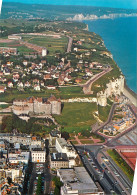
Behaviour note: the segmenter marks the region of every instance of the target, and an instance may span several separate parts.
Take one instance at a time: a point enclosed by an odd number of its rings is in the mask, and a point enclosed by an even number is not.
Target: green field
[[[78,142],[76,141],[71,141],[71,143],[75,145],[76,144],[78,144]]]
[[[64,108],[63,106],[62,114],[59,116],[54,116],[56,120],[62,127],[64,131],[72,132],[77,131],[75,132],[80,132],[82,130],[90,129],[91,125],[92,125],[97,121],[94,118],[92,113],[97,110],[97,105],[94,103],[64,103]]]
[[[111,106],[109,105],[105,106],[107,107],[99,106],[98,107],[99,117],[103,122],[107,121],[109,113],[110,113]]]
[[[82,88],[77,86],[78,87],[68,87],[60,88],[56,90],[46,90],[46,89],[40,92],[33,91],[31,90],[27,90],[23,92],[19,92],[19,91],[14,89],[12,90],[8,90],[4,93],[0,95],[0,101],[11,103],[15,99],[24,99],[28,97],[34,96],[35,97],[47,97],[51,96],[51,94],[56,96],[58,98],[65,99],[81,97],[81,98],[88,97],[93,97],[90,95],[85,95],[82,90]]]
[[[66,52],[67,48],[68,40],[68,38],[64,36],[60,38],[56,38],[49,36],[45,37],[47,36],[25,36],[24,35],[23,40],[28,42],[30,43],[37,44],[35,45],[46,47],[48,49],[49,55],[55,54],[55,53],[59,52],[63,53]]]
[[[92,140],[81,140],[79,141],[83,144],[93,144],[95,142]]]
[[[65,95],[76,94],[84,94],[82,88],[78,86],[74,86],[76,87],[60,87],[59,89],[60,93]]]

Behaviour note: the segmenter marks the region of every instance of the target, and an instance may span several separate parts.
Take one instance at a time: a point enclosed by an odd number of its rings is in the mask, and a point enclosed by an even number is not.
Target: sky
[[[17,2],[24,3],[41,4],[45,4],[62,5],[78,5],[93,6],[110,7],[116,8],[120,8],[135,9],[137,8],[137,4],[136,0],[3,0],[3,2]]]

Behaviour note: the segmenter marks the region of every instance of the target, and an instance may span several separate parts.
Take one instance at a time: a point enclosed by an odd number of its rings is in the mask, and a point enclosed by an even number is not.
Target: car
[[[94,168],[98,168],[94,165],[93,166]]]
[[[114,173],[116,176],[118,174],[115,170]]]
[[[107,161],[104,162],[108,165],[109,165],[111,164]]]

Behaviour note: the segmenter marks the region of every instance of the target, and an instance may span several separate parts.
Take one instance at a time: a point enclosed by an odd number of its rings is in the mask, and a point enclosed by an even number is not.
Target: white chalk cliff
[[[120,77],[112,81],[111,79],[110,81],[107,85],[106,83],[106,89],[103,91],[98,92],[97,95],[97,100],[98,104],[102,106],[106,106],[107,104],[107,98],[112,96],[113,95],[121,95],[119,94],[123,93],[124,89],[124,76],[121,75]]]

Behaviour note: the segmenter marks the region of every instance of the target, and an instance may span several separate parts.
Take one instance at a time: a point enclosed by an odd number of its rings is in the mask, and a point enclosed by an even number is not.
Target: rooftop
[[[68,161],[68,157],[67,157],[66,153],[51,153],[51,161]]]
[[[79,190],[77,191],[84,193],[89,192],[93,193],[91,192],[97,192],[98,190],[97,186],[95,184],[89,175],[84,167],[74,167],[74,169],[59,169],[58,171],[61,176],[63,183],[72,190]]]
[[[57,136],[61,134],[61,132],[57,130],[52,130],[50,133],[51,136],[54,137],[59,137]]]

